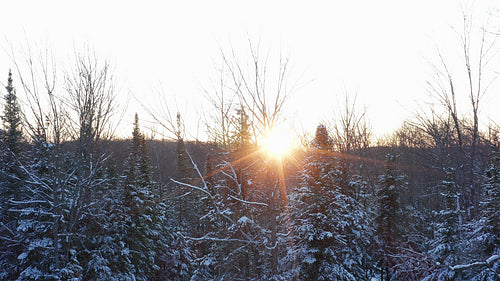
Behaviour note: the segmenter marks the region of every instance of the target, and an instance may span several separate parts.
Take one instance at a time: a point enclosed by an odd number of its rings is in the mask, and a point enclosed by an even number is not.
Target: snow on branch
[[[253,240],[249,240],[230,238],[221,238],[202,236],[204,237],[189,237],[183,236],[181,233],[181,235],[183,238],[195,241],[206,241],[225,242],[238,242],[252,244],[257,244],[257,242]]]
[[[495,261],[500,260],[500,255],[493,255],[485,261],[483,262],[476,262],[468,264],[458,265],[457,265],[450,267],[451,270],[456,271],[467,269],[478,266],[491,266]]]
[[[3,222],[0,222],[0,225],[5,229],[12,235],[15,235],[15,232],[4,224]]]
[[[263,206],[268,207],[268,204],[260,202],[248,201],[241,199],[238,198],[231,195],[227,195],[231,198],[245,204],[250,204]]]
[[[213,198],[211,194],[206,190],[197,186],[188,183],[184,183],[171,178],[171,181],[182,186],[188,187],[199,191],[206,194],[207,195],[211,198]]]
[[[3,236],[0,236],[0,240],[2,240],[14,243],[19,243],[22,241],[18,240],[14,240]]]
[[[205,193],[209,194],[212,199],[213,196],[207,191],[208,189],[208,185],[207,187],[206,181],[205,181],[203,176],[197,165],[191,156],[189,152],[188,152],[186,148],[185,151],[188,156],[193,167],[202,181],[204,187]]]

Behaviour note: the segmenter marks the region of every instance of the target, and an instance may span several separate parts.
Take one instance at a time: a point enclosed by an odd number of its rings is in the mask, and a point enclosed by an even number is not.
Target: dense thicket
[[[23,155],[33,155],[32,159],[17,158],[15,163],[22,171],[22,177],[16,176],[8,167],[9,162],[3,162],[2,175],[2,210],[2,277],[6,280],[66,279],[101,280],[244,280],[368,280],[372,277],[388,280],[495,280],[499,272],[498,201],[498,152],[492,152],[481,181],[481,209],[477,215],[469,214],[458,202],[456,176],[457,171],[452,168],[442,171],[435,169],[432,173],[413,171],[417,167],[401,165],[401,157],[384,156],[389,152],[419,159],[419,154],[431,148],[411,149],[404,147],[374,147],[363,152],[374,156],[370,160],[355,158],[356,151],[341,155],[333,150],[325,126],[320,126],[305,155],[295,154],[300,165],[284,163],[286,177],[280,182],[278,172],[268,171],[261,157],[255,156],[241,160],[240,156],[257,151],[251,146],[240,146],[228,152],[203,143],[191,157],[200,159],[198,181],[153,181],[157,172],[176,176],[176,169],[160,171],[149,164],[152,152],[140,131],[136,120],[127,158],[107,158],[107,165],[97,160],[93,178],[78,179],[73,166],[72,145],[67,145],[57,154],[61,161],[50,156],[56,149],[49,145],[23,145]],[[92,190],[87,207],[78,221],[71,224],[74,200],[80,195],[73,189],[83,180]],[[179,199],[175,192],[179,186],[198,195],[196,201],[183,200],[186,212],[192,212],[195,221],[179,223],[176,206]],[[155,144],[156,149],[163,150],[165,159],[175,162],[178,154],[174,143]],[[344,176],[341,161],[346,161],[352,168]],[[107,143],[109,147],[123,147],[120,141]],[[282,182],[286,183],[286,193],[280,193]],[[2,140],[2,155],[9,153]],[[12,184],[16,187],[15,192],[7,192]]]
[[[250,71],[246,73],[235,58],[222,57],[232,80],[226,90],[234,91],[230,100],[221,92],[216,92],[214,121],[209,127],[212,140],[208,143],[186,141],[181,113],[166,126],[176,136],[169,140],[147,140],[135,114],[131,139],[112,139],[110,125],[116,102],[109,66],[85,54],[77,56],[75,68],[67,73],[61,86],[44,67],[40,85],[19,78],[27,100],[19,103],[12,72],[8,76],[2,111],[3,129],[0,134],[0,280],[393,280],[500,280],[500,171],[498,126],[491,125],[486,132],[479,131],[476,114],[460,119],[452,105],[441,115],[421,116],[406,122],[393,135],[371,147],[369,127],[363,114],[357,114],[349,103],[334,126],[319,125],[313,137],[287,156],[272,155],[260,146],[259,136],[266,134],[277,125],[286,94],[286,62],[280,60],[276,97],[266,96],[266,67],[261,65],[255,51]],[[19,104],[27,105],[22,112]]]

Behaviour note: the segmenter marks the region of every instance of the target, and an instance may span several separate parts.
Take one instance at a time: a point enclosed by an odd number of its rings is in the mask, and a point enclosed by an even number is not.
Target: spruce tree
[[[176,134],[177,138],[177,171],[178,179],[182,181],[187,182],[191,180],[193,176],[192,174],[192,170],[190,167],[189,159],[186,153],[186,149],[184,140],[183,135],[183,124],[182,119],[180,113],[177,113],[176,119],[177,125],[177,130]]]
[[[396,245],[397,234],[397,211],[399,207],[399,185],[400,183],[396,174],[395,165],[396,156],[391,155],[387,155],[384,169],[384,173],[380,178],[380,186],[377,193],[379,209],[376,219],[375,217],[376,228],[376,232],[378,240],[378,245],[379,265],[381,272],[381,280],[390,280],[393,273],[391,259],[390,257],[393,252]]]
[[[339,172],[331,150],[331,141],[325,126],[321,125],[317,128],[315,137],[311,144],[310,153],[306,158],[303,170],[303,181],[299,187],[292,196],[290,202],[297,202],[292,205],[292,213],[294,228],[297,234],[296,250],[299,262],[299,272],[300,280],[357,280],[366,278],[367,270],[363,267],[367,259],[366,248],[372,232],[366,211],[354,198],[342,193],[342,188],[337,185]]]
[[[5,129],[4,137],[6,146],[12,154],[17,155],[20,151],[20,144],[22,139],[21,124],[21,112],[19,104],[17,98],[16,92],[13,86],[12,72],[9,70],[8,81],[6,88],[7,93],[4,97],[5,103],[3,118],[4,125]]]
[[[129,149],[129,155],[125,164],[125,168],[121,182],[122,194],[120,214],[116,215],[119,220],[115,225],[116,237],[117,243],[124,248],[118,254],[122,256],[115,264],[117,270],[125,276],[133,276],[137,280],[152,280],[156,275],[158,271],[157,258],[158,253],[165,242],[161,228],[163,217],[159,209],[161,205],[154,202],[153,191],[154,185],[151,178],[151,169],[146,149],[146,142],[144,137],[139,128],[139,121],[138,116],[136,113],[132,135],[132,140]]]
[[[459,230],[459,214],[457,208],[458,188],[455,182],[455,170],[448,167],[445,171],[445,179],[436,187],[442,203],[441,209],[435,212],[435,218],[433,223],[434,229],[434,236],[431,242],[431,248],[429,251],[430,256],[434,259],[434,263],[438,265],[437,269],[433,271],[430,277],[434,280],[461,280],[450,268],[458,263],[460,254],[458,251],[460,247]]]
[[[6,88],[7,92],[4,97],[5,105],[3,109],[3,114],[2,119],[5,131],[0,131],[0,225],[0,236],[4,238],[0,240],[0,279],[10,279],[16,272],[17,255],[20,253],[19,245],[13,242],[17,240],[15,230],[17,227],[18,213],[12,212],[13,205],[11,200],[20,199],[20,195],[23,183],[22,179],[23,175],[19,166],[21,151],[22,134],[21,129],[21,111],[17,99],[16,92],[13,86],[12,74],[10,70]]]
[[[489,166],[486,172],[485,182],[483,185],[482,216],[484,221],[484,231],[488,236],[486,243],[485,254],[488,256],[499,252],[500,248],[500,174],[500,156],[499,152],[495,152],[491,158]]]
[[[490,157],[489,164],[485,172],[485,178],[482,186],[483,192],[483,198],[481,204],[481,218],[478,223],[479,231],[474,228],[474,233],[480,234],[475,239],[478,243],[477,247],[471,250],[480,251],[473,256],[478,257],[478,261],[482,262],[486,261],[486,265],[470,270],[468,277],[471,280],[477,281],[481,280],[492,281],[500,280],[500,153],[497,148]]]
[[[1,144],[2,163],[0,163],[0,180],[5,182],[4,186],[0,187],[0,203],[5,207],[8,200],[18,195],[17,190],[21,184],[22,172],[19,166],[22,139],[21,124],[21,110],[17,98],[15,89],[13,85],[12,73],[9,70],[8,81],[6,88],[7,94],[4,96],[5,104],[2,118],[5,130],[3,133],[3,140]]]
[[[444,203],[443,208],[439,213],[439,226],[436,235],[439,241],[440,254],[439,261],[447,265],[453,265],[457,260],[457,253],[455,249],[457,243],[459,239],[458,235],[459,233],[459,215],[457,209],[458,189],[455,183],[454,170],[450,169],[446,171],[446,176],[440,187]]]
[[[191,234],[195,234],[196,228],[191,227],[196,221],[200,210],[187,208],[186,205],[191,204],[198,204],[200,200],[199,194],[182,185],[177,185],[175,193],[178,198],[176,203],[177,219],[177,225]],[[187,154],[186,144],[184,140],[184,125],[180,113],[177,113],[176,119],[177,125],[175,134],[177,138],[176,162],[177,162],[176,180],[185,183],[190,183],[194,176],[194,173],[188,153]]]

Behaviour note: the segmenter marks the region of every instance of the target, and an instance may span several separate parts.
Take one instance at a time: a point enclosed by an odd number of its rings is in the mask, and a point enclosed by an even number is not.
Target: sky
[[[237,1],[93,1],[20,1],[3,2],[0,20],[0,36],[3,42],[0,54],[0,73],[6,73],[14,66],[5,51],[12,46],[49,46],[60,60],[67,60],[73,51],[86,44],[92,47],[102,58],[109,58],[114,67],[120,103],[129,103],[124,119],[122,132],[130,132],[134,112],[144,113],[137,100],[146,105],[158,105],[158,94],[162,94],[184,114],[189,137],[203,139],[205,128],[197,122],[209,110],[204,91],[211,89],[217,78],[217,68],[221,62],[220,51],[233,49],[239,54],[248,54],[248,40],[259,43],[260,49],[274,54],[279,52],[290,59],[290,79],[300,85],[293,93],[285,106],[283,117],[288,124],[299,132],[305,131],[312,132],[319,123],[332,121],[343,100],[343,94],[356,95],[360,109],[365,106],[375,134],[381,137],[399,127],[404,119],[411,117],[422,103],[428,101],[425,83],[434,77],[430,65],[436,62],[436,46],[452,64],[460,67],[459,39],[453,28],[461,28],[462,8],[473,11],[477,22],[485,22],[485,13],[500,7],[498,1],[472,1],[432,0],[410,1],[385,0],[375,1],[362,0],[342,1]],[[495,83],[483,100],[482,120],[500,120],[495,104],[500,102],[497,85]],[[463,100],[464,112],[467,104]]]

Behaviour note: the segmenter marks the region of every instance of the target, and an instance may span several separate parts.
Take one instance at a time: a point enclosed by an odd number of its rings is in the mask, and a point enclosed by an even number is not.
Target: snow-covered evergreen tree
[[[174,193],[177,198],[175,202],[177,220],[177,224],[185,231],[193,235],[197,228],[190,227],[196,224],[199,217],[200,217],[200,208],[186,208],[187,205],[195,205],[199,203],[201,199],[197,192],[191,192],[191,190],[181,185],[175,185]],[[183,120],[181,114],[178,112],[176,116],[176,124],[175,133],[177,145],[176,150],[176,161],[177,167],[175,180],[186,183],[190,182],[195,176],[193,167],[190,156],[187,150],[187,145],[184,139],[185,130]]]
[[[435,247],[432,253],[433,255],[439,263],[448,266],[456,264],[458,254],[455,248],[459,239],[458,234],[458,223],[459,215],[457,211],[457,204],[458,192],[454,177],[453,170],[447,170],[445,178],[439,188],[441,196],[443,197],[443,208],[438,213],[438,220],[435,237]]]
[[[469,244],[465,248],[469,257],[464,264],[457,264],[452,267],[457,273],[462,275],[464,280],[483,281],[481,280],[489,281],[500,280],[500,156],[498,150],[493,152],[490,158],[489,164],[485,172],[484,183],[482,184],[483,194],[481,205],[481,209],[480,218],[470,224],[467,242],[461,244]]]
[[[162,231],[163,215],[158,208],[162,206],[155,203],[153,194],[154,186],[151,177],[151,169],[146,149],[146,142],[144,137],[139,128],[139,123],[138,116],[136,113],[135,118],[129,155],[125,164],[125,168],[120,185],[122,189],[121,200],[121,207],[115,215],[119,220],[115,224],[115,241],[124,248],[118,254],[122,256],[119,269],[122,273],[130,276],[134,276],[135,280],[151,280],[156,276],[158,271],[157,258],[159,252],[162,251],[165,241]]]
[[[176,233],[170,237],[169,244],[164,246],[163,251],[158,258],[157,264],[159,265],[159,271],[154,280],[166,280],[179,281],[190,280],[191,272],[192,271],[191,266],[193,256],[190,247],[180,233]],[[204,280],[209,280],[205,278]]]
[[[296,250],[299,263],[299,272],[300,280],[353,280],[366,279],[369,268],[366,267],[366,263],[369,258],[367,254],[367,246],[370,242],[372,231],[367,213],[355,199],[344,193],[339,185],[339,173],[331,149],[331,140],[325,127],[321,125],[317,128],[315,137],[311,144],[310,154],[306,158],[303,170],[303,182],[291,197],[294,229],[297,235]]]
[[[76,242],[81,240],[79,233],[71,223],[70,214],[75,202],[73,192],[75,184],[75,168],[72,161],[72,155],[62,152],[60,146],[47,143],[44,137],[40,136],[35,139],[32,154],[34,156],[31,163],[21,166],[26,173],[26,179],[24,187],[19,191],[19,199],[14,201],[11,210],[19,215],[18,220],[17,235],[22,247],[22,253],[18,256],[19,274],[18,280],[39,280],[44,277],[48,280],[71,279],[81,276],[83,269],[78,258],[79,248]]]
[[[261,274],[265,262],[262,257],[265,253],[257,249],[264,248],[265,232],[261,223],[262,212],[268,206],[248,190],[244,193],[246,188],[259,188],[254,177],[249,174],[248,162],[232,165],[230,160],[225,159],[217,166],[222,172],[214,176],[214,193],[207,200],[208,211],[201,219],[209,226],[203,236],[207,238],[202,240],[208,248],[204,256],[199,258],[198,262],[204,270],[205,277],[208,274],[214,278],[227,278],[231,277],[236,279],[248,277],[252,280]],[[228,157],[221,154],[221,159]],[[206,280],[202,278],[197,280]]]
[[[397,230],[397,223],[399,204],[399,189],[400,182],[394,168],[396,157],[392,155],[387,155],[386,158],[384,174],[380,176],[380,186],[377,191],[377,195],[379,203],[379,209],[375,219],[376,227],[376,232],[378,243],[379,266],[381,271],[381,280],[390,280],[393,273],[391,256],[395,251],[396,241],[399,234]]]
[[[2,118],[3,120],[5,130],[4,137],[5,144],[7,148],[12,154],[16,155],[20,152],[21,146],[22,135],[21,126],[22,120],[21,111],[17,97],[15,89],[13,86],[12,72],[9,70],[8,81],[6,88],[7,93],[4,97],[5,105]]]
[[[485,182],[483,185],[482,216],[484,222],[484,226],[483,230],[486,236],[484,253],[486,256],[490,256],[494,254],[499,254],[500,248],[500,155],[498,151],[492,155],[489,167],[486,172],[486,177]]]
[[[16,270],[16,260],[19,248],[18,243],[15,238],[15,231],[17,223],[17,214],[8,211],[12,206],[11,200],[16,199],[23,184],[23,174],[19,167],[18,162],[20,162],[22,137],[21,126],[21,113],[15,90],[13,84],[12,74],[9,70],[8,80],[6,88],[7,92],[4,97],[5,103],[2,114],[3,123],[5,130],[0,132],[0,226],[0,279],[4,278],[7,279],[12,277]]]
[[[455,183],[454,169],[447,169],[445,172],[445,178],[437,188],[443,202],[442,209],[436,212],[434,227],[435,231],[434,238],[431,243],[430,255],[438,266],[431,274],[433,280],[456,280],[455,272],[449,268],[458,263],[459,252],[459,214],[457,208],[458,189]]]

